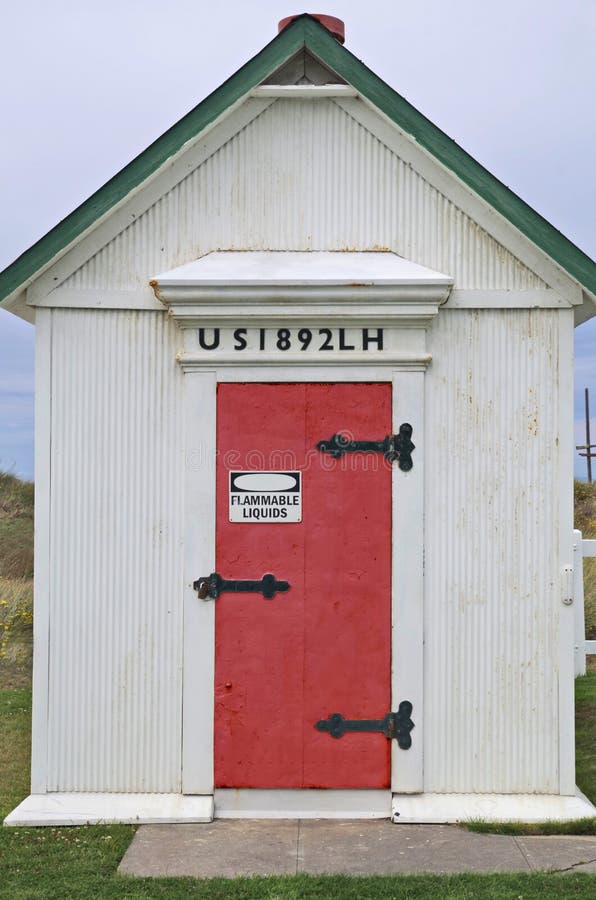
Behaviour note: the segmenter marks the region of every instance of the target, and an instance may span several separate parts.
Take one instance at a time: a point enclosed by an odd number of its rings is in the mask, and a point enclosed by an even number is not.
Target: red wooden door
[[[338,461],[316,450],[317,443],[340,431],[358,440],[377,439],[391,433],[391,386],[387,384],[219,384],[216,428],[218,438],[216,559],[218,572],[225,578],[260,579],[266,572],[291,583],[291,589],[268,600],[260,594],[225,593],[216,601],[215,726],[215,785],[221,787],[288,788],[378,788],[390,785],[390,743],[381,733],[348,733],[338,740],[314,728],[315,723],[338,711],[347,718],[382,718],[390,709],[391,469],[380,454],[347,454]],[[301,470],[303,486],[302,522],[229,522],[229,471]]]

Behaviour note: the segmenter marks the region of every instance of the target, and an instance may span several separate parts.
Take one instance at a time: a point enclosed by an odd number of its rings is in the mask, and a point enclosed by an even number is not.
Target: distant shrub
[[[22,481],[10,473],[0,472],[0,688],[11,688],[27,686],[30,682],[32,650],[33,594],[33,525],[34,483]]]
[[[20,580],[0,578],[0,661],[5,661],[14,665],[25,666],[29,664],[31,653],[33,613],[33,585],[31,580],[22,579]]]
[[[34,486],[32,482],[25,482],[10,473],[0,472],[0,576],[5,578],[30,579],[33,575],[33,525],[34,503]]]
[[[583,537],[587,539],[596,539],[596,482],[591,483],[575,481],[575,504],[574,527],[582,531]],[[596,639],[596,558],[589,558],[584,560],[583,566],[584,570],[584,586],[586,633],[586,637],[591,640]]]
[[[584,538],[592,539],[596,538],[596,482],[590,483],[579,481],[575,481],[574,490],[574,527],[582,531]]]

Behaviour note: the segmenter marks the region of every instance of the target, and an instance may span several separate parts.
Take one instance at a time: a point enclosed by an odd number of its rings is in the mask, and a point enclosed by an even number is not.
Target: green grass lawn
[[[576,679],[575,685],[576,689],[576,776],[578,786],[589,799],[596,805],[596,671]]]
[[[585,874],[520,874],[428,876],[424,875],[359,877],[345,876],[297,876],[199,880],[187,878],[157,879],[119,876],[115,871],[135,831],[133,826],[93,826],[70,828],[5,828],[0,830],[0,898],[8,900],[87,898],[206,898],[257,900],[300,900],[304,898],[351,898],[355,900],[399,898],[438,898],[442,900],[482,898],[505,898],[512,900],[539,898],[590,898],[596,896],[596,877]],[[30,692],[26,690],[0,691],[0,819],[28,794],[30,739]],[[578,757],[584,789],[594,788],[593,740],[595,720],[596,674],[578,681]]]

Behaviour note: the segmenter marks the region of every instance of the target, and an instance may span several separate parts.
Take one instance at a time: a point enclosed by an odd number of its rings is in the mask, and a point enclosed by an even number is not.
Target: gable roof
[[[306,49],[334,71],[498,212],[592,294],[596,297],[596,263],[508,188],[345,48],[316,20],[306,13],[297,18],[239,70],[43,237],[0,273],[0,302],[27,285],[41,270],[62,253],[192,139],[302,49]]]

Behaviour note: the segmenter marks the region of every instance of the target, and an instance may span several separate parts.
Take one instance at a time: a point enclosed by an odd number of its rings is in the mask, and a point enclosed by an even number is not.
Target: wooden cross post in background
[[[592,483],[592,469],[591,462],[592,458],[596,458],[595,444],[590,444],[590,425],[589,402],[589,392],[588,388],[585,388],[585,415],[586,441],[585,445],[577,445],[575,449],[586,452],[579,452],[579,455],[587,458],[587,477],[588,483]]]

